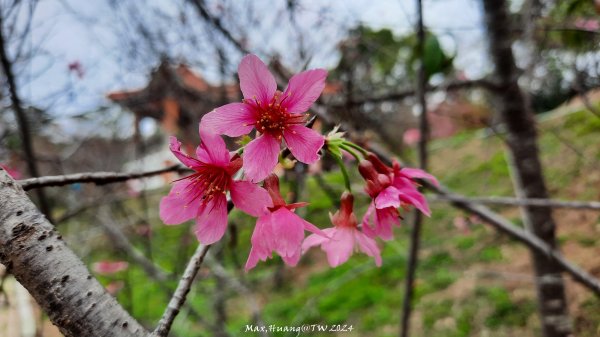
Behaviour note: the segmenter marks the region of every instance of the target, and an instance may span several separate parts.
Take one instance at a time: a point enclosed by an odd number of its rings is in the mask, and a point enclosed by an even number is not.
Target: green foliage
[[[453,69],[453,64],[454,56],[447,55],[442,48],[436,35],[428,31],[425,36],[424,53],[423,62],[424,60],[426,79],[427,79],[436,74],[446,74]],[[407,60],[406,66],[408,67],[407,72],[413,76],[416,72],[421,56],[418,49],[416,37],[412,35],[403,39],[407,45],[412,45],[412,49]]]
[[[534,313],[536,308],[534,301],[522,301],[518,303],[515,303],[511,300],[510,295],[504,288],[498,287],[490,287],[488,288],[480,288],[478,291],[481,296],[484,296],[491,301],[492,308],[492,312],[485,320],[486,327],[487,326],[494,329],[504,325],[511,326],[525,326],[530,315]]]

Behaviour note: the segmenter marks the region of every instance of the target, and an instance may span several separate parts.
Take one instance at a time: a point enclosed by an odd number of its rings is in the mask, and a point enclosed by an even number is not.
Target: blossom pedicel
[[[319,151],[324,143],[324,137],[315,131],[304,126],[305,113],[320,95],[325,86],[326,70],[322,69],[308,70],[295,75],[290,80],[284,92],[278,91],[276,81],[265,65],[257,56],[250,54],[243,58],[238,69],[241,90],[245,99],[240,103],[231,103],[217,108],[203,117],[201,123],[216,133],[234,137],[247,134],[254,128],[262,134],[247,145],[244,150],[245,159],[243,165],[246,176],[253,182],[261,181],[269,175],[277,163],[282,137],[295,158],[304,163],[311,164],[319,159]]]

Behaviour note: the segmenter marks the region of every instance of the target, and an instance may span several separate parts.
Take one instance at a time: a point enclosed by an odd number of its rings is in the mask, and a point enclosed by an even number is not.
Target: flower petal
[[[329,263],[331,267],[335,267],[340,265],[347,261],[352,254],[354,245],[353,229],[349,228],[340,227],[336,227],[331,240],[322,244],[322,248],[327,254],[327,258]]]
[[[311,164],[317,161],[320,157],[318,153],[324,144],[324,137],[316,131],[301,125],[291,125],[286,128],[283,135],[289,149],[296,159],[307,164]]]
[[[266,66],[256,55],[249,54],[242,59],[238,68],[238,73],[240,81],[240,87],[245,99],[251,100],[258,99],[262,105],[268,104],[271,100],[274,94],[277,89],[277,85],[275,79]]]
[[[247,272],[252,269],[256,266],[259,260],[267,261],[266,260],[266,258],[262,259],[261,256],[254,247],[252,247],[245,265],[245,271]]]
[[[431,216],[431,212],[426,199],[420,192],[416,191],[417,192],[406,192],[401,194],[400,197],[401,200],[406,203],[411,204],[418,209],[424,214],[429,217]]]
[[[401,202],[412,205],[418,209],[423,213],[429,217],[431,213],[427,201],[423,194],[418,190],[413,182],[410,178],[402,177],[396,177],[394,180],[394,185],[400,192],[399,196]]]
[[[283,257],[286,256],[290,257],[297,253],[298,249],[301,247],[304,236],[304,222],[301,218],[284,207],[282,207],[272,213],[272,222],[274,237],[277,242],[276,252]]]
[[[384,240],[393,240],[393,226],[400,224],[399,218],[399,214],[396,208],[392,207],[381,209],[376,209],[375,214],[375,221],[376,225],[375,232],[377,236]]]
[[[323,229],[323,231],[327,237],[321,236],[322,235],[312,234],[310,235],[303,241],[302,246],[302,252],[305,253],[312,247],[323,244],[323,243],[328,241],[332,239],[330,237],[335,230],[334,228],[325,228],[327,229]]]
[[[191,168],[197,167],[203,164],[196,159],[186,154],[181,151],[181,142],[178,141],[176,137],[170,136],[169,140],[170,142],[169,146],[171,151],[178,159],[180,161],[185,165]]]
[[[203,125],[206,129],[218,134],[224,134],[231,137],[236,137],[247,134],[251,131],[255,122],[255,117],[253,107],[248,104],[240,103],[231,103],[215,109],[204,116],[201,121],[201,128]]]
[[[269,134],[264,134],[259,137],[251,141],[246,147],[244,151],[243,162],[243,166],[246,175],[250,180],[252,182],[259,182],[269,175],[277,163],[279,151],[279,141]]]
[[[301,248],[299,245],[296,251],[296,252],[288,256],[282,256],[282,260],[288,265],[292,267],[296,266],[297,265],[302,254]]]
[[[375,210],[376,210],[375,205],[373,200],[369,205],[363,217],[361,225],[362,225],[362,230],[366,235],[370,237],[374,237],[378,235],[376,233],[375,230],[375,224],[377,220],[373,218],[376,217]]]
[[[375,199],[375,206],[379,209],[390,207],[396,208],[400,206],[400,198],[399,200],[400,191],[393,186],[389,186],[383,190],[379,193]]]
[[[247,271],[255,267],[259,260],[266,261],[272,254],[275,244],[274,235],[272,229],[271,218],[271,214],[267,213],[257,219],[256,225],[251,238],[252,247],[245,266],[245,270]]]
[[[165,224],[170,225],[179,224],[196,217],[198,211],[198,207],[191,203],[196,199],[195,196],[201,193],[201,189],[198,189],[199,184],[195,186],[194,181],[191,181],[186,179],[175,182],[169,194],[161,199],[159,209],[159,215],[161,219]]]
[[[416,178],[425,179],[429,180],[432,183],[436,186],[439,187],[439,181],[432,175],[420,169],[412,168],[404,168],[400,171],[403,175],[407,176],[412,179]]]
[[[201,124],[199,126],[199,131],[201,142],[196,151],[198,159],[205,162],[205,163],[212,164],[224,167],[228,165],[230,161],[230,154],[226,147],[225,143],[222,137],[214,133]]]
[[[323,69],[315,69],[302,72],[295,75],[290,79],[288,86],[284,92],[283,97],[287,97],[282,105],[291,113],[302,113],[308,110],[313,103],[318,99],[325,86],[325,80],[327,76],[327,71]]]
[[[199,210],[196,222],[196,228],[195,233],[200,243],[206,245],[211,244],[220,240],[225,232],[227,224],[227,203],[225,195],[221,194],[222,195],[215,196],[212,200],[205,204],[203,204]]]
[[[255,184],[245,181],[234,181],[230,188],[231,198],[235,206],[246,213],[253,216],[257,217],[268,212],[267,207],[271,207],[273,206],[271,198],[266,190]]]
[[[359,249],[367,255],[375,258],[376,265],[381,267],[382,261],[380,251],[375,241],[375,240],[356,230],[354,232],[354,237],[358,245]]]

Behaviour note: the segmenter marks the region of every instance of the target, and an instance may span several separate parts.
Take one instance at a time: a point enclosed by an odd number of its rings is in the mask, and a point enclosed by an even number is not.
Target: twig
[[[426,171],[428,161],[427,144],[429,133],[429,126],[427,118],[427,108],[426,95],[427,77],[425,66],[425,30],[423,22],[423,7],[422,0],[417,0],[416,3],[418,15],[417,26],[417,48],[420,60],[419,65],[416,90],[420,109],[419,123],[420,137],[418,144],[418,151],[419,167]],[[421,213],[416,210],[411,233],[409,250],[408,255],[408,262],[401,317],[401,322],[399,334],[402,337],[408,337],[410,329],[410,319],[412,311],[412,306],[414,287],[414,283],[418,261],[418,253],[420,245],[421,228],[423,223],[423,217]]]
[[[220,278],[233,289],[245,298],[252,314],[253,321],[260,326],[265,324],[262,318],[262,311],[254,293],[244,281],[243,278],[236,278],[227,271],[222,264],[211,256],[207,256],[206,261],[207,265],[209,266],[212,273]],[[269,335],[267,331],[262,331],[258,333],[264,337],[268,337]]]
[[[522,199],[510,197],[471,197],[455,194],[450,194],[446,195],[438,195],[429,197],[430,200],[436,202],[464,202],[480,204],[487,204],[511,206],[529,206],[553,208],[587,209],[592,210],[600,210],[600,202],[596,201],[572,201],[548,199]]]
[[[573,87],[577,92],[581,98],[584,105],[589,111],[597,117],[600,118],[600,112],[592,103],[589,99],[586,92],[585,91],[580,83],[581,82],[583,82],[582,74],[578,70],[575,64],[574,69],[574,71],[576,75],[576,79],[573,83]]]
[[[23,108],[22,101],[18,93],[17,86],[11,63],[6,49],[7,42],[4,35],[4,24],[1,12],[0,15],[0,60],[2,65],[2,69],[7,81],[12,104],[12,108],[15,114],[21,138],[23,150],[25,155],[29,173],[33,177],[38,177],[39,173],[32,141],[30,128],[27,120],[27,116]],[[48,220],[52,223],[51,210],[43,189],[41,189],[36,192],[41,211],[45,214]]]
[[[177,287],[156,329],[151,333],[150,337],[166,337],[170,330],[173,322],[182,307],[191,288],[194,279],[203,262],[204,259],[211,245],[201,246],[200,244],[191,258]]]
[[[92,172],[53,176],[47,176],[16,181],[21,185],[24,190],[28,190],[48,186],[63,186],[78,183],[93,183],[97,185],[102,185],[111,183],[127,181],[128,180],[149,177],[170,172],[187,172],[190,170],[180,165],[174,165],[169,167],[157,170],[137,172],[128,173],[106,172]]]
[[[495,83],[487,79],[477,79],[475,80],[463,80],[453,81],[445,84],[437,85],[427,85],[425,90],[426,92],[445,91],[453,91],[465,89],[482,88],[491,91],[497,90],[497,87]],[[412,88],[408,88],[406,89],[377,96],[360,98],[344,103],[344,105],[332,105],[332,107],[340,107],[349,105],[352,106],[362,105],[368,103],[380,103],[388,101],[400,101],[409,97],[413,97],[418,95],[418,92]]]
[[[163,270],[158,267],[138,250],[131,243],[123,233],[112,221],[110,216],[107,212],[106,208],[101,208],[98,215],[99,224],[103,227],[111,242],[116,248],[126,253],[127,256],[136,263],[152,278],[160,282],[167,280],[170,276]]]
[[[482,220],[505,234],[522,243],[532,250],[542,254],[559,265],[563,270],[572,276],[575,281],[583,285],[592,291],[595,295],[600,297],[600,281],[568,260],[564,258],[562,254],[531,233],[516,226],[510,221],[486,207],[466,200],[453,200],[451,203],[457,208],[478,216]],[[437,187],[427,181],[422,180],[421,184],[442,197],[456,196],[443,187]]]

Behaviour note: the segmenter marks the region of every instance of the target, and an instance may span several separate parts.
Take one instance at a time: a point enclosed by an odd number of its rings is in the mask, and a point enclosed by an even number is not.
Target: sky
[[[134,5],[127,1],[121,3],[114,0],[81,1],[75,0],[41,0],[35,12],[31,33],[26,43],[41,50],[32,62],[17,66],[21,93],[26,101],[49,110],[54,116],[68,121],[68,117],[111,104],[106,98],[106,93],[115,90],[136,88],[144,85],[155,61],[132,63],[128,58],[131,54],[123,38],[134,26],[124,10],[127,5],[138,7],[136,14],[143,20],[161,24],[161,18],[154,13],[162,11],[177,17],[182,10],[188,21],[198,20],[192,8],[176,1],[163,0],[138,2]],[[309,54],[312,56],[309,67],[333,67],[337,62],[336,44],[344,37],[346,29],[360,23],[375,28],[389,28],[399,35],[412,33],[416,19],[415,1],[401,0],[332,0],[325,6],[321,0],[299,0],[296,22],[306,33],[303,37]],[[485,56],[486,51],[480,2],[475,0],[424,0],[425,25],[439,36],[443,47],[447,52],[456,54],[455,66],[464,70],[467,77],[476,78],[484,75],[489,69]],[[238,16],[246,15],[235,10],[236,2],[228,1],[223,5],[217,1],[207,1],[212,12],[219,13],[221,6],[227,6],[229,16],[221,17],[234,34],[245,35],[250,50],[265,58],[276,53],[290,67],[299,67],[297,55],[298,45],[289,41],[293,27],[288,17],[280,11],[285,1],[256,1],[254,7],[260,20],[255,27],[243,27],[238,24]],[[194,69],[210,81],[217,83],[220,79],[215,62],[202,60],[202,41],[197,46],[180,42],[180,27],[174,27],[165,38],[169,52],[191,62]],[[78,61],[85,74],[80,78],[68,69],[68,64]],[[231,72],[235,70],[236,63],[242,55],[232,48],[226,49],[232,59]],[[199,40],[208,39],[206,32],[197,29]]]

